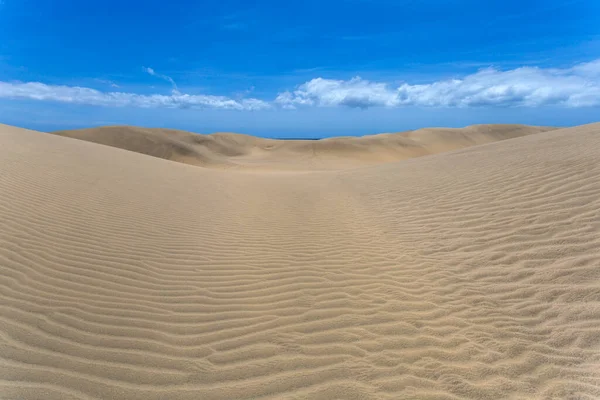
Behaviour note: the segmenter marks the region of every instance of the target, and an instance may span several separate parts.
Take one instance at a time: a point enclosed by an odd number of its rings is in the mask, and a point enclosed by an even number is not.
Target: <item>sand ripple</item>
[[[86,142],[5,127],[0,130],[0,395],[3,399],[411,399],[590,399],[600,397],[600,124],[549,132],[454,152],[389,164],[340,171],[252,173],[202,169]]]

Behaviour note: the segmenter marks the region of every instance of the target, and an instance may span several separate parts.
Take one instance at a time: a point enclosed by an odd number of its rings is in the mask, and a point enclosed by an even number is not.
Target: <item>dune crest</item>
[[[599,399],[600,393],[600,123],[538,134],[402,162],[331,171],[246,174],[192,166],[59,136],[0,125],[0,399],[176,399]]]
[[[275,140],[234,133],[197,134],[179,130],[117,126],[53,132],[58,135],[106,145],[182,163],[212,168],[310,170],[335,170],[396,161],[484,144],[547,131],[556,128],[519,125],[498,125],[475,125],[464,128],[428,128],[405,132],[380,134],[360,137],[337,137],[318,140]]]

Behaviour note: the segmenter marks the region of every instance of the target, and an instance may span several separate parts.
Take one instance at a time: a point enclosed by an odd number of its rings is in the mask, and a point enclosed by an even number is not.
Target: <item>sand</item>
[[[429,128],[397,133],[388,133],[358,137],[339,137],[320,140],[280,140],[266,139],[235,133],[215,133],[206,135],[177,130],[123,126],[114,126],[54,132],[54,134],[120,148],[173,161],[210,168],[268,170],[335,170],[398,161],[428,155],[549,131],[556,128],[522,125],[498,124],[494,125],[475,125],[464,128]]]
[[[591,399],[600,398],[600,124],[546,132],[405,161],[321,171],[277,169],[274,165],[270,170],[201,168],[80,140],[4,126],[0,128],[0,399]]]

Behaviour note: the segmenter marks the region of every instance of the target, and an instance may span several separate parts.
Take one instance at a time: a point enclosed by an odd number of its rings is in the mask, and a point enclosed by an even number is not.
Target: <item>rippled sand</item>
[[[89,142],[0,125],[0,398],[5,399],[539,399],[594,399],[600,397],[600,124],[544,132],[458,151],[385,164],[321,171],[276,169],[235,171],[186,165]]]

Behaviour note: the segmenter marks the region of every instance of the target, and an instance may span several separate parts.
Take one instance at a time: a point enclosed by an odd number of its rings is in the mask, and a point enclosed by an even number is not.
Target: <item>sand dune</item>
[[[600,396],[600,124],[548,132],[401,162],[335,171],[240,172],[191,166],[83,141],[3,126],[0,134],[0,399],[592,399]]]
[[[178,130],[142,128],[126,126],[117,126],[53,132],[59,135],[89,141],[174,161],[207,167],[225,168],[306,170],[311,169],[332,170],[397,161],[432,154],[548,131],[555,128],[518,125],[476,125],[464,128],[430,128],[407,132],[382,134],[360,137],[340,137],[321,140],[274,140],[233,133],[218,133],[203,135]]]

